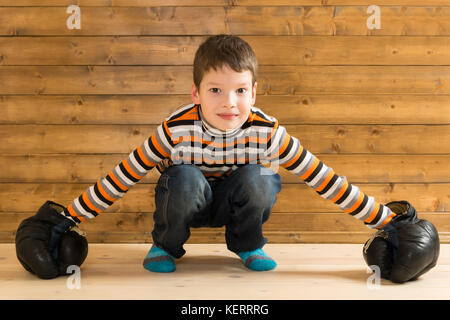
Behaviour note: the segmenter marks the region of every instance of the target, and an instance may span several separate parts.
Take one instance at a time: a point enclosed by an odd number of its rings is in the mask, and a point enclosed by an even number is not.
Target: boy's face
[[[211,69],[205,73],[200,85],[199,91],[193,82],[191,92],[192,101],[196,104],[201,104],[202,113],[208,123],[220,130],[229,130],[237,128],[247,120],[250,113],[250,107],[255,104],[257,82],[252,88],[252,73],[248,70],[241,72],[237,72],[225,65],[223,68],[217,70]]]

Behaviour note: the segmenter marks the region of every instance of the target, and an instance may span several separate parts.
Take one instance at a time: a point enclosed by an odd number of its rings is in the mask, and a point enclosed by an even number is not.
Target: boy
[[[250,46],[238,37],[230,35],[216,35],[208,38],[198,49],[195,55],[193,73],[194,82],[191,89],[192,102],[181,107],[166,118],[158,127],[155,132],[105,177],[100,179],[60,213],[76,224],[95,217],[119,199],[152,168],[156,167],[161,174],[155,189],[155,202],[153,244],[143,263],[145,268],[154,272],[171,272],[175,270],[175,260],[184,255],[183,245],[189,237],[191,227],[225,227],[227,248],[238,255],[247,268],[257,271],[273,270],[278,264],[261,249],[267,241],[262,235],[262,224],[267,220],[281,188],[281,177],[261,164],[280,165],[302,179],[321,196],[335,203],[345,212],[362,221],[370,228],[380,229],[387,225],[396,215],[389,207],[378,203],[331,169],[303,147],[297,138],[290,136],[277,120],[254,106],[256,97],[257,60]]]

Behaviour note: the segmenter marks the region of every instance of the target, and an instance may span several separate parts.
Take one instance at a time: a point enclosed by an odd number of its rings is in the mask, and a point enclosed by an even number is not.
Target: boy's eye
[[[216,88],[211,88],[210,91],[214,93],[218,93],[220,89]]]
[[[238,91],[238,93],[245,93],[246,91],[246,89],[244,88],[239,88]]]

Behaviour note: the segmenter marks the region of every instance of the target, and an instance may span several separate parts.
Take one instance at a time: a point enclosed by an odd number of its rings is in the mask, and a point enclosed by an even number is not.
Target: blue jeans
[[[262,225],[268,218],[272,208],[276,201],[276,195],[281,191],[281,176],[258,164],[248,164],[238,168],[223,180],[209,182],[199,169],[193,165],[182,164],[169,167],[166,171],[162,173],[155,188],[155,198],[154,227],[152,234],[154,245],[163,249],[176,258],[181,258],[185,253],[183,246],[190,236],[190,228],[209,227],[220,227],[225,226],[226,231],[225,235],[227,247],[230,251],[237,253],[262,248],[267,241],[262,232]]]

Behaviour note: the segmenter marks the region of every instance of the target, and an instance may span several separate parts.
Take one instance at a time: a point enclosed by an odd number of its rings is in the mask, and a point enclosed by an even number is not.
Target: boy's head
[[[221,34],[209,38],[199,46],[194,59],[193,78],[191,93],[193,102],[201,105],[202,114],[210,124],[219,129],[224,130],[235,129],[246,121],[250,112],[250,107],[255,103],[257,81],[256,83],[258,63],[255,55],[249,44],[237,36]]]

